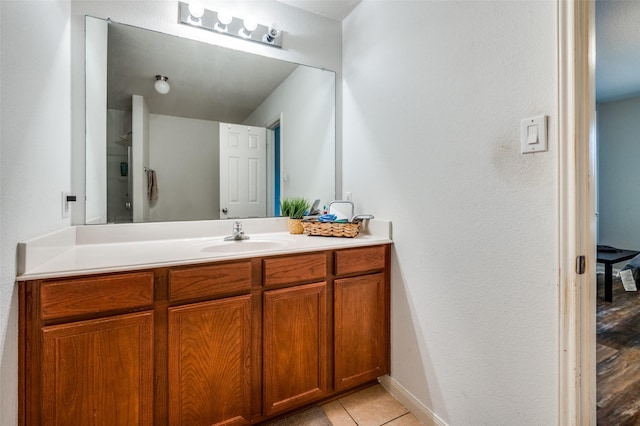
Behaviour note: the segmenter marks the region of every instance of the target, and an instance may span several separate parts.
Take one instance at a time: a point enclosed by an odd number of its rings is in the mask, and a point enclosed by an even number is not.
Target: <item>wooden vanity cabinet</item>
[[[42,380],[43,400],[41,425],[112,425],[116,424],[137,425],[153,425],[153,312],[145,312],[43,327],[42,332]]]
[[[334,281],[334,383],[335,391],[341,391],[373,380],[389,372],[389,335],[389,279],[388,254],[389,246],[376,246],[361,248],[335,251],[335,269],[337,277]]]
[[[20,287],[20,425],[26,425],[153,425],[154,378],[154,314],[152,310],[154,290],[153,272],[140,272],[95,277],[25,282]]]
[[[168,424],[191,426],[228,425],[243,425],[251,422],[251,411],[252,381],[251,377],[252,307],[250,291],[253,277],[251,260],[238,262],[170,269],[168,281],[169,303],[180,303],[168,308]],[[214,300],[192,303],[184,301],[204,298]],[[236,297],[229,294],[245,293]],[[256,287],[260,284],[256,278]]]
[[[168,353],[169,375],[168,385],[169,405],[169,425],[241,425],[249,423],[251,418],[250,402],[251,392],[250,365],[251,329],[250,312],[251,304],[249,295],[217,300],[169,308],[168,319]]]
[[[264,408],[266,416],[289,410],[321,398],[327,394],[327,284],[323,282],[264,292],[264,326],[263,330],[264,348]]]
[[[327,394],[328,386],[327,364],[328,352],[328,335],[327,252],[263,259],[265,290],[263,294],[263,378],[264,412],[266,416],[284,412],[322,398]]]
[[[389,371],[389,245],[260,258],[61,279],[20,282],[20,381],[20,425],[222,425],[243,425],[260,422],[375,380]]]

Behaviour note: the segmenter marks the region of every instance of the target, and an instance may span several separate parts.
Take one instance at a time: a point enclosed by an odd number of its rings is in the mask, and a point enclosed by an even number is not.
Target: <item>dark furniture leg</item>
[[[605,250],[599,248],[597,252],[597,262],[604,264],[605,268],[604,289],[604,300],[607,302],[612,302],[613,295],[612,284],[613,279],[612,274],[614,264],[628,260],[640,255],[640,251],[627,250],[621,249],[609,248]]]
[[[604,300],[607,302],[612,302],[612,273],[613,265],[611,264],[605,264],[605,271],[604,294]]]

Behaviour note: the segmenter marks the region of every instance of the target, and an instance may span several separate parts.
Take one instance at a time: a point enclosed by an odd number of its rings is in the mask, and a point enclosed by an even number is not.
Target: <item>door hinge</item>
[[[586,257],[587,256],[581,255],[576,258],[576,270],[577,274],[583,274],[585,273],[586,265]]]

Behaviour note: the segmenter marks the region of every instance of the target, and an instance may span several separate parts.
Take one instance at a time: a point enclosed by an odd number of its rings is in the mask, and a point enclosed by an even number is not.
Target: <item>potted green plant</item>
[[[280,205],[281,215],[289,217],[288,224],[288,229],[291,234],[302,234],[304,231],[301,220],[309,209],[311,205],[309,201],[301,197],[295,197],[291,198],[285,198],[282,200]]]

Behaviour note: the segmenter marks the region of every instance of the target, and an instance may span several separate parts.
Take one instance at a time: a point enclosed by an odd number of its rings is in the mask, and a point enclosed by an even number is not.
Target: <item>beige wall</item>
[[[70,76],[70,6],[68,1],[0,1],[0,118],[0,240],[1,246],[0,279],[0,424],[10,426],[17,424],[17,360],[18,356],[17,337],[18,310],[16,277],[16,243],[25,240],[69,225],[69,219],[62,219],[61,192],[70,190],[70,141],[71,137]]]
[[[640,208],[640,199],[636,195],[640,173],[637,162],[640,157],[640,144],[637,139],[640,132],[640,96],[598,104],[597,122],[598,136],[598,217],[598,243],[616,247],[637,250],[640,245],[640,229],[637,225],[637,214]]]
[[[344,23],[342,46],[340,24],[269,1],[236,2],[269,20],[278,20],[291,35],[286,50],[271,49],[208,33],[197,35],[215,43],[338,71],[338,140],[344,139],[343,190],[352,192],[359,209],[393,221],[392,380],[409,391],[419,403],[449,424],[534,425],[557,423],[557,160],[556,1],[482,2],[365,1]],[[29,1],[0,1],[0,90],[1,96],[0,135],[0,243],[2,247],[0,294],[0,425],[17,425],[17,289],[15,282],[15,243],[69,225],[60,215],[60,192],[71,187],[81,200],[84,190],[84,139],[83,18],[85,14],[180,35],[195,36],[195,31],[177,25],[175,1]],[[524,156],[519,153],[519,119],[540,114],[550,115],[550,152]],[[74,222],[83,222],[81,202],[74,210]],[[223,1],[209,1],[206,5],[216,9]]]
[[[393,222],[392,299],[392,381],[412,394],[423,408],[450,425],[552,425],[557,423],[558,380],[557,219],[557,3],[550,1],[423,1],[364,1],[343,24],[343,99],[344,121],[343,186],[362,210]],[[521,118],[549,114],[550,152],[520,155],[519,126]]]
[[[284,30],[291,34],[284,49],[276,49],[182,26],[177,23],[177,2],[160,0],[116,1],[104,0],[87,1],[51,0],[1,0],[0,5],[0,90],[1,96],[0,133],[0,241],[1,247],[0,280],[0,426],[17,425],[17,326],[16,243],[69,225],[71,220],[61,218],[61,191],[71,191],[79,197],[71,213],[72,223],[84,223],[85,161],[84,138],[84,14],[183,36],[196,38],[233,48],[339,71],[341,67],[341,25],[336,21],[303,12],[272,0],[250,1],[204,1],[204,5],[218,11],[223,4],[232,5],[240,14],[249,10],[268,22],[278,21]]]

